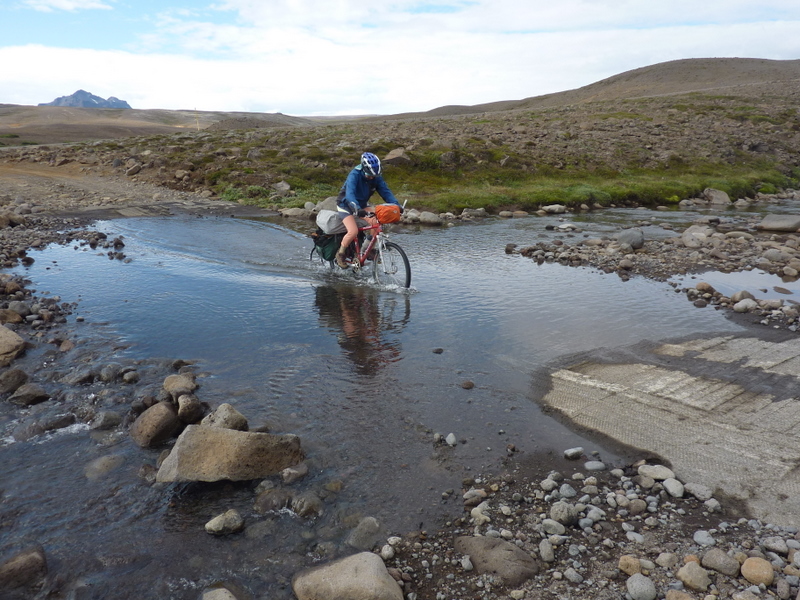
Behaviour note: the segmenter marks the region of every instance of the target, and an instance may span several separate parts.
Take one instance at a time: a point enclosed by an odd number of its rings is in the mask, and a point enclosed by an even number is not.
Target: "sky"
[[[800,60],[800,1],[789,0],[343,0],[0,0],[0,103],[37,105],[82,89],[104,98],[114,96],[139,109],[275,112],[299,116],[386,114],[524,98],[578,88],[626,71],[666,61],[690,58],[735,57]]]

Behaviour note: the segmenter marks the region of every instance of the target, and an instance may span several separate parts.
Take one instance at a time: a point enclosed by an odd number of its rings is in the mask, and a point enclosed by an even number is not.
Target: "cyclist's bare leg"
[[[342,219],[342,223],[346,226],[347,231],[342,240],[341,245],[337,252],[335,259],[337,265],[341,268],[347,268],[347,264],[345,259],[346,249],[356,237],[358,233],[358,226],[355,217],[352,215],[348,215]]]
[[[346,226],[347,231],[342,240],[341,247],[346,249],[358,235],[358,225],[354,215],[348,215],[342,219],[342,223]]]

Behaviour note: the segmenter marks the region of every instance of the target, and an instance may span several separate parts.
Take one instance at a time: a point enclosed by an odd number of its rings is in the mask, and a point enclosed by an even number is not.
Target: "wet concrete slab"
[[[581,356],[579,361],[551,372],[550,388],[540,401],[582,429],[591,430],[620,443],[661,457],[671,464],[680,480],[705,484],[721,494],[741,500],[753,516],[775,524],[800,526],[800,338],[766,340],[749,336],[729,335],[667,343],[646,343],[627,350],[599,351]]]

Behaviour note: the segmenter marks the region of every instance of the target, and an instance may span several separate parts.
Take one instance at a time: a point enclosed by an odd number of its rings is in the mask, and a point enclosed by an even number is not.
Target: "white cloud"
[[[82,88],[104,97],[115,95],[137,108],[196,108],[206,110],[279,111],[295,115],[380,113],[384,114],[431,109],[447,104],[470,104],[522,98],[576,88],[631,69],[680,58],[733,56],[784,59],[800,58],[800,7],[789,1],[770,0],[757,4],[743,0],[710,0],[699,6],[685,0],[671,1],[669,12],[658,3],[635,0],[563,0],[558,3],[535,0],[524,5],[514,0],[463,2],[443,0],[432,10],[418,0],[390,0],[383,4],[338,0],[319,2],[296,0],[224,0],[207,12],[170,11],[159,16],[137,46],[126,51],[101,51],[33,46],[0,48],[2,102],[43,103]],[[229,22],[211,22],[216,11]],[[763,9],[775,18],[756,20]],[[714,14],[724,14],[723,22],[714,22]],[[37,82],[31,83],[30,72],[38,73]]]
[[[668,2],[654,2],[648,0],[529,0],[523,3],[518,0],[493,0],[426,2],[418,0],[393,0],[371,3],[355,0],[333,0],[326,2],[315,0],[225,0],[215,5],[216,10],[235,12],[242,23],[258,28],[300,27],[315,29],[327,26],[333,29],[362,27],[380,32],[374,43],[391,43],[391,38],[382,34],[397,27],[425,28],[436,27],[442,31],[485,32],[540,32],[614,28],[648,28],[666,26],[736,23],[765,20],[795,20],[800,17],[800,8],[794,0],[709,0],[701,3],[694,0],[672,0]],[[425,7],[448,7],[453,10],[427,12]]]
[[[23,0],[25,5],[38,11],[47,12],[51,12],[55,10],[61,10],[73,12],[78,10],[101,9],[111,9],[112,7],[99,0]]]

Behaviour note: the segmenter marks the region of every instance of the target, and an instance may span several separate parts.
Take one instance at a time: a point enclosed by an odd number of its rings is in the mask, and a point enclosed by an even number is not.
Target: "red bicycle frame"
[[[376,224],[358,228],[359,233],[373,231],[373,232],[369,241],[363,249],[363,252],[358,236],[353,240],[354,255],[352,259],[352,262],[357,264],[359,268],[364,266],[367,260],[371,258],[371,252],[377,243],[378,239],[378,235],[382,232],[382,226],[380,222],[378,222],[376,217],[372,217],[376,219]]]

